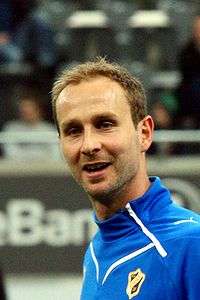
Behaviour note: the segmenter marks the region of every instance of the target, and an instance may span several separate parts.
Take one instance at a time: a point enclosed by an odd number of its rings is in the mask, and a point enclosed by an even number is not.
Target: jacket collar
[[[151,184],[148,190],[140,197],[129,202],[132,208],[138,217],[147,226],[153,220],[154,216],[158,215],[162,207],[163,207],[171,203],[170,193],[166,187],[162,185],[161,180],[157,177],[149,177]],[[103,240],[107,241],[111,241],[125,236],[138,230],[138,226],[135,222],[130,216],[126,208],[125,208],[116,212],[113,216],[108,219],[101,221],[100,222],[95,215],[95,221],[100,230],[100,233]]]

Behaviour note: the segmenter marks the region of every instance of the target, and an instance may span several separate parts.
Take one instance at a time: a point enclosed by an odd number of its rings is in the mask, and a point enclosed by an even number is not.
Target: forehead
[[[78,84],[70,85],[65,88],[58,97],[56,105],[58,120],[62,115],[73,117],[79,114],[84,114],[89,113],[91,114],[96,112],[101,113],[110,112],[114,113],[115,112],[119,114],[129,111],[130,109],[128,102],[126,98],[124,90],[119,83],[112,80],[102,76],[98,76],[100,77],[83,81]]]

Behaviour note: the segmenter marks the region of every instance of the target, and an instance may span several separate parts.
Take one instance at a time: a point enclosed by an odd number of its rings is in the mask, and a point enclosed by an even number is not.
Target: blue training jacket
[[[178,206],[172,202],[170,193],[166,187],[164,187],[158,177],[150,177],[152,183],[148,191],[141,197],[128,203],[124,209],[118,212],[110,218],[104,221],[100,221],[96,220],[99,230],[88,247],[84,260],[84,274],[83,285],[81,295],[81,300],[125,300],[129,299],[146,300],[200,300],[200,216],[191,211]]]

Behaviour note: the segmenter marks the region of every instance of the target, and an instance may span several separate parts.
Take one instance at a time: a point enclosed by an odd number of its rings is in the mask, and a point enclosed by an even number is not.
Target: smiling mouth
[[[90,173],[99,171],[103,170],[112,164],[108,162],[99,162],[101,163],[86,164],[83,168],[83,170],[88,172]]]

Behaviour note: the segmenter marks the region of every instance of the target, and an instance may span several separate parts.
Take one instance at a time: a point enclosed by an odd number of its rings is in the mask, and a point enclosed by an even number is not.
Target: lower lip
[[[86,173],[87,178],[92,179],[97,179],[103,177],[109,166],[107,166],[107,167],[101,170],[97,171],[90,172],[84,171],[85,175]]]

